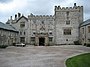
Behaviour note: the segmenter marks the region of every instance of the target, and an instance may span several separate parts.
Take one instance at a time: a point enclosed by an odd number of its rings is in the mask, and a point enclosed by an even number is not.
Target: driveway
[[[31,46],[21,47],[17,47],[11,46],[5,49],[0,49],[0,67],[65,67],[65,60],[68,58],[79,54],[86,53],[90,52],[90,48],[88,47],[82,46],[78,45],[80,46],[70,45],[64,45],[60,46]]]

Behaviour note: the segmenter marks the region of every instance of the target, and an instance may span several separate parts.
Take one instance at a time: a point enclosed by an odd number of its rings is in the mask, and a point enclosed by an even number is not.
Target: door
[[[39,46],[45,46],[45,38],[41,37],[40,39],[39,37]]]

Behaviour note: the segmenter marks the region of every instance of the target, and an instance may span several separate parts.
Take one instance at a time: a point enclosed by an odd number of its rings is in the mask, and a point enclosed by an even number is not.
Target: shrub
[[[84,46],[86,46],[86,43],[84,43]]]
[[[90,44],[86,44],[87,47],[90,47]]]
[[[17,45],[15,44],[17,43],[13,43],[13,46]]]
[[[37,46],[37,44],[32,44],[35,46]]]
[[[74,44],[77,45],[81,45],[79,41],[74,41]]]
[[[0,45],[0,48],[4,48],[8,47],[8,45]]]

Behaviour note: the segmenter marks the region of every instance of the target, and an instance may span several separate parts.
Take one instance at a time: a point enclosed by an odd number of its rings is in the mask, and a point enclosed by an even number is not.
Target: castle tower
[[[56,22],[55,26],[56,32],[55,30],[56,34],[55,33],[56,37],[55,40],[56,38],[56,44],[73,44],[75,40],[76,42],[79,38],[78,39],[79,35],[79,26],[82,21],[83,23],[83,6],[77,6],[75,2],[73,7],[65,7],[55,6],[55,24]]]

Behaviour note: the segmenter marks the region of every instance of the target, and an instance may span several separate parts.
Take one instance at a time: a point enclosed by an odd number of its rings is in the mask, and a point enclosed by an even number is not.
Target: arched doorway
[[[40,37],[39,40],[39,46],[45,46],[45,38],[44,37]]]

